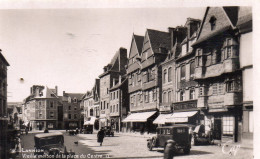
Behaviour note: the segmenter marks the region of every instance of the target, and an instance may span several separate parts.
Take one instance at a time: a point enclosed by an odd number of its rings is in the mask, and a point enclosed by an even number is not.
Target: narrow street
[[[72,149],[80,158],[113,158],[117,159],[122,158],[126,158],[130,159],[135,158],[154,158],[159,159],[163,158],[163,149],[155,149],[152,151],[148,151],[146,144],[147,137],[139,135],[134,136],[127,134],[117,134],[113,137],[105,137],[104,140],[103,146],[99,145],[96,140],[96,134],[80,134],[76,136],[70,136],[63,131],[65,140],[65,144],[68,150]],[[174,158],[187,159],[206,159],[210,158],[219,159],[249,159],[253,158],[252,153],[253,155],[252,149],[246,149],[242,148],[238,149],[235,155],[226,154],[231,148],[225,148],[224,154],[222,151],[222,147],[214,145],[206,146],[193,146],[189,155],[185,155],[180,153]],[[21,139],[22,139],[22,146],[23,150],[34,149],[34,142],[33,138],[36,133],[30,133],[27,135],[23,135]],[[78,145],[75,144],[76,141],[78,141]]]

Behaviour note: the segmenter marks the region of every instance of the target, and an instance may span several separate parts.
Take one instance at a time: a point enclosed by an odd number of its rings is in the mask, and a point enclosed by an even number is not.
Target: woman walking
[[[102,146],[103,140],[105,136],[105,133],[103,127],[102,127],[100,131],[99,131],[97,135],[98,141],[96,141],[100,143],[100,146]]]

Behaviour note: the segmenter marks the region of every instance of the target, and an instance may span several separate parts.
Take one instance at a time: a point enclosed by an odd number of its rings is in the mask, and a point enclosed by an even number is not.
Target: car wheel
[[[186,148],[182,151],[184,151],[184,154],[189,154],[190,152],[190,148]]]

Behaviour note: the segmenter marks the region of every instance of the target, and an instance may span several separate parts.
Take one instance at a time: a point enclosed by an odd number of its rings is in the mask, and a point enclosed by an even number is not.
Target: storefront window
[[[233,135],[234,131],[234,117],[232,116],[223,116],[223,135]]]

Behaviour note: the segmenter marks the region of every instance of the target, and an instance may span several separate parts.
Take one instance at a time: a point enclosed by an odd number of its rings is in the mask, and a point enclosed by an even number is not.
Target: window
[[[218,88],[217,84],[213,84],[212,87],[212,95],[217,95],[218,93]]]
[[[190,91],[190,100],[196,99],[195,98],[195,91],[196,90],[192,89]]]
[[[190,63],[190,77],[193,78],[194,77],[195,67],[195,62],[194,61]]]
[[[69,106],[68,109],[71,110],[71,106]]]
[[[71,114],[70,115],[69,113],[68,118],[71,119]]]
[[[230,92],[234,91],[234,82],[233,81],[229,81],[227,82],[226,83],[226,92]]]
[[[117,91],[117,100],[119,97],[119,91]]]
[[[223,116],[223,135],[231,135],[232,137],[234,130],[234,117],[232,116]]]
[[[107,87],[107,94],[109,94],[109,89]]]
[[[110,98],[112,101],[112,93],[110,93]]]
[[[167,93],[165,91],[163,94],[163,102],[167,102]]]
[[[157,93],[155,89],[153,92],[153,97],[154,101],[157,101]]]
[[[172,68],[171,66],[168,70],[168,82],[171,82],[172,80],[172,74],[171,76],[172,72]]]
[[[212,16],[209,21],[211,26],[211,29],[212,31],[215,30],[216,26],[216,21],[217,19],[213,16]]]
[[[77,99],[75,97],[74,99],[74,103],[77,103]]]
[[[74,119],[77,119],[77,114],[74,114]]]
[[[50,118],[53,118],[54,116],[54,112],[50,112]]]
[[[102,111],[102,103],[104,102],[101,102],[101,106],[100,104],[101,108]]]
[[[115,105],[113,105],[113,112],[115,112]]]
[[[133,95],[133,105],[137,104],[136,103],[136,97],[137,96]]]
[[[116,112],[120,111],[119,110],[119,105],[117,103]]]
[[[106,104],[104,100],[103,110],[104,109],[106,109]]]
[[[112,114],[112,104],[110,107],[110,111]]]
[[[166,83],[167,75],[167,70],[165,69],[163,73],[163,83]]]
[[[169,91],[168,94],[168,103],[171,103],[171,91]]]
[[[186,72],[185,68],[186,70],[185,66],[185,65],[181,67],[181,80],[185,80],[185,70]]]
[[[113,99],[115,99],[115,92],[113,92]]]
[[[186,92],[182,91],[180,93],[180,101],[184,101],[185,99],[185,93]]]
[[[224,87],[223,83],[219,83],[218,86],[218,94],[223,94],[224,92],[223,93]]]
[[[109,109],[109,103],[107,103],[107,109]]]
[[[145,94],[145,102],[149,102],[149,94],[148,93],[150,92],[146,91]]]
[[[76,107],[75,105],[74,110],[77,110],[77,106]]]

